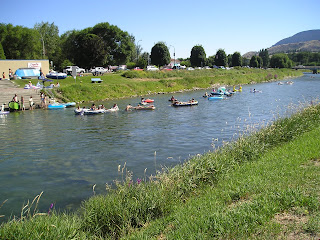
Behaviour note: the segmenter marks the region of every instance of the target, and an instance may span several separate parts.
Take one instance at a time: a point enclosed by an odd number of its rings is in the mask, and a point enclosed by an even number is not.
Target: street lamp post
[[[175,47],[173,45],[169,45],[174,48],[174,67],[175,65]]]
[[[136,47],[137,49],[137,63],[138,61],[138,56],[139,58],[138,53],[138,45],[140,41],[141,41],[143,40],[139,40],[137,43]]]

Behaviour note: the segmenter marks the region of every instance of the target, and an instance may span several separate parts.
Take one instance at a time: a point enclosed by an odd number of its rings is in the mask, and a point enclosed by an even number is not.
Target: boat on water
[[[106,111],[104,112],[114,112],[119,111],[119,107],[116,105],[115,104],[112,108],[104,110]]]
[[[46,77],[52,79],[64,79],[68,76],[66,75],[68,74],[59,72],[53,71],[49,72],[51,73],[46,74]]]
[[[224,99],[224,95],[212,95],[214,96],[210,96],[209,95],[208,100],[220,100]]]
[[[155,110],[155,106],[151,105],[152,106],[142,106],[132,107],[136,110]]]
[[[0,111],[0,115],[5,115],[11,113],[8,111],[4,111],[4,103],[1,107]]]
[[[51,103],[53,104],[49,104],[48,107],[49,110],[62,109],[66,108],[66,104],[62,103]]]
[[[93,115],[106,113],[110,112],[114,112],[119,111],[119,107],[115,104],[112,108],[108,109],[101,108],[101,109],[84,108],[81,108],[79,107],[76,109],[74,111],[76,115]]]
[[[150,98],[146,99],[142,98],[141,101],[141,103],[152,103],[155,101],[152,99],[148,99]]]
[[[68,102],[66,103],[65,104],[66,108],[75,107],[76,105],[76,103],[74,102]]]
[[[9,107],[9,111],[16,111],[20,109],[20,104],[17,102],[11,101],[11,103],[10,101],[8,105]]]
[[[88,108],[89,109],[85,108],[78,108],[74,110],[75,114],[78,115],[92,115],[101,114],[105,113],[105,110],[103,109],[97,109],[93,110]]]
[[[198,101],[194,100],[192,100],[187,102],[177,101],[172,103],[172,106],[178,107],[185,106],[189,106],[198,105]]]

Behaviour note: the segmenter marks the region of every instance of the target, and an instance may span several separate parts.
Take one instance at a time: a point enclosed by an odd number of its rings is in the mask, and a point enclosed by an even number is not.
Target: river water
[[[74,114],[73,109],[55,110],[38,110],[15,113],[0,117],[0,205],[4,200],[9,199],[0,210],[0,215],[20,214],[22,205],[44,190],[39,207],[41,211],[46,211],[53,202],[57,209],[74,209],[78,207],[81,201],[93,195],[92,187],[96,184],[95,192],[105,192],[105,183],[111,184],[115,179],[121,180],[124,176],[118,170],[119,165],[133,172],[133,179],[143,178],[164,167],[171,167],[197,154],[202,154],[213,149],[213,145],[220,146],[223,141],[229,141],[237,137],[238,133],[248,125],[270,121],[276,116],[286,114],[288,110],[288,105],[314,101],[320,94],[320,75],[307,74],[301,77],[291,80],[295,83],[291,85],[286,84],[280,85],[275,82],[243,86],[243,92],[221,101],[209,101],[202,97],[204,90],[178,93],[173,96],[183,101],[195,98],[200,102],[198,106],[176,108],[171,106],[168,100],[171,96],[167,94],[147,96],[155,100],[156,111],[136,111],[128,112],[124,111],[126,104],[136,105],[140,98],[130,98],[112,101],[103,103],[109,108],[116,102],[120,108],[120,112],[91,116],[79,116]],[[260,89],[263,93],[249,93],[252,88]]]

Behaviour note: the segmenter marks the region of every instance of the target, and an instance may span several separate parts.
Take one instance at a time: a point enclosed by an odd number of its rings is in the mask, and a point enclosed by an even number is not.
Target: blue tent
[[[20,68],[16,70],[15,75],[19,76],[17,77],[26,78],[38,78],[40,75],[40,70],[33,68]]]

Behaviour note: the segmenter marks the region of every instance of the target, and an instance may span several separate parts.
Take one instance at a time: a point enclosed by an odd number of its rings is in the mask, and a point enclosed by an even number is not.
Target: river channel
[[[107,107],[111,107],[116,102],[120,108],[119,112],[90,116],[81,116],[75,115],[73,109],[55,110],[38,110],[12,113],[0,117],[0,204],[5,200],[9,199],[0,210],[0,215],[20,214],[23,204],[30,200],[43,191],[39,207],[41,211],[47,211],[52,202],[57,209],[74,209],[78,207],[81,201],[93,195],[92,187],[96,184],[95,191],[99,193],[105,192],[105,183],[111,183],[116,179],[121,180],[123,176],[118,170],[119,165],[133,172],[133,179],[143,178],[152,174],[164,167],[170,167],[183,162],[192,156],[198,154],[202,154],[213,149],[213,143],[217,146],[221,145],[223,141],[229,141],[236,137],[246,126],[270,121],[279,115],[288,114],[288,105],[313,101],[320,96],[320,75],[305,74],[301,77],[292,80],[294,84],[285,84],[279,85],[275,82],[243,86],[243,91],[227,99],[218,101],[209,101],[202,97],[204,90],[193,91],[173,94],[176,98],[183,101],[193,98],[199,100],[199,106],[173,108],[168,100],[172,95],[164,94],[147,96],[154,99],[156,108],[154,111],[136,111],[128,112],[124,111],[126,104],[136,105],[140,98],[130,98],[111,101],[102,103]],[[262,90],[262,93],[251,93],[250,89]]]

